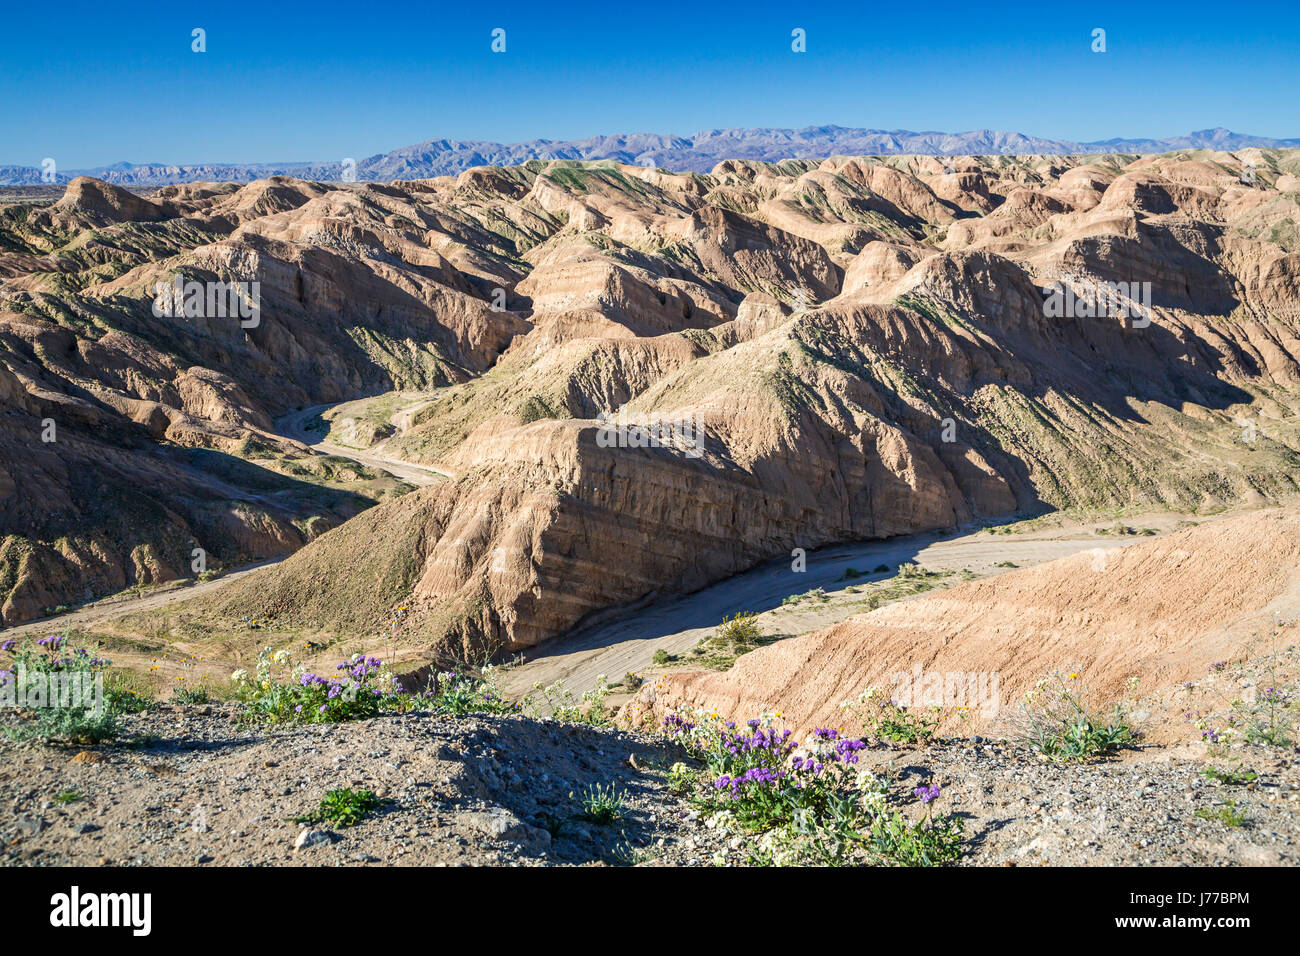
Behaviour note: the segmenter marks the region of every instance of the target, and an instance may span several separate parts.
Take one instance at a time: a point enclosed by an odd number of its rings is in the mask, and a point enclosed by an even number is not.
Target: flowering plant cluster
[[[1244,758],[1250,747],[1291,747],[1300,739],[1300,707],[1294,699],[1300,687],[1296,680],[1298,655],[1296,645],[1278,647],[1279,629],[1270,634],[1270,651],[1247,666],[1244,658],[1233,665],[1228,662],[1215,662],[1204,679],[1183,685],[1189,695],[1212,698],[1198,709],[1185,714],[1215,757],[1228,757],[1240,749]]]
[[[866,735],[883,740],[902,743],[927,743],[933,739],[942,714],[942,708],[935,706],[927,708],[913,708],[899,701],[884,699],[874,687],[869,687],[855,698],[841,702],[840,707],[846,718],[860,722]]]
[[[0,661],[0,704],[18,709],[26,718],[23,724],[10,730],[15,736],[40,738],[49,742],[91,744],[114,738],[118,729],[118,718],[122,712],[115,695],[105,689],[104,675],[111,662],[100,658],[88,648],[80,645],[68,634],[46,636],[35,641],[10,639],[0,642],[0,653],[9,655],[7,662]]]
[[[477,672],[450,670],[437,673],[430,679],[429,686],[414,697],[413,703],[428,707],[437,713],[461,716],[473,713],[515,713],[521,709],[522,703],[505,699],[496,689],[494,668],[486,665]],[[399,693],[406,693],[399,687]]]
[[[1054,672],[1041,680],[1027,693],[1021,705],[1020,721],[1022,741],[1046,760],[1057,762],[1084,762],[1107,756],[1138,741],[1141,736],[1130,715],[1130,706],[1121,700],[1105,711],[1094,703],[1086,685],[1082,683],[1079,670],[1066,673]],[[1136,691],[1139,681],[1131,677],[1127,686],[1131,693]]]
[[[308,671],[304,665],[295,663],[287,650],[275,651],[268,647],[260,651],[255,676],[251,676],[244,670],[237,670],[230,676],[236,688],[236,697],[244,706],[243,720],[252,723],[335,722],[373,717],[378,714],[385,701],[396,693],[396,683],[378,659],[359,654],[337,665],[335,675],[322,675]]]
[[[333,673],[319,674],[294,661],[287,650],[274,651],[268,647],[259,654],[255,675],[241,669],[231,675],[237,698],[244,706],[243,720],[252,723],[314,723],[337,722],[371,718],[386,710],[426,709],[442,714],[497,713],[515,712],[519,705],[504,699],[495,690],[490,666],[477,672],[449,670],[435,674],[424,688],[416,692],[403,687],[393,673],[376,657],[358,654],[337,664]]]
[[[749,831],[760,835],[752,846],[751,862],[789,864],[838,864],[864,862],[903,862],[926,864],[948,862],[961,855],[961,819],[951,816],[935,819],[930,807],[940,794],[937,785],[918,789],[914,796],[926,812],[914,822],[889,807],[889,784],[858,764],[866,742],[830,728],[816,728],[802,743],[776,724],[780,716],[767,714],[740,727],[715,715],[686,712],[669,715],[662,724],[665,734],[682,744],[703,766],[697,773],[697,801],[709,814],[707,822],[716,829]],[[686,766],[679,763],[670,772],[676,789],[686,774]]]

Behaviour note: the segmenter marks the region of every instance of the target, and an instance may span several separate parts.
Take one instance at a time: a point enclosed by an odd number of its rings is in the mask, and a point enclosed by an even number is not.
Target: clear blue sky
[[[947,2],[754,4],[627,2],[437,3],[347,2],[99,3],[11,3],[0,26],[0,164],[37,166],[48,155],[64,170],[119,161],[236,162],[358,158],[434,138],[512,141],[637,131],[687,134],[710,127],[837,125],[957,131],[990,127],[1074,140],[1173,135],[1213,126],[1276,137],[1300,136],[1300,3],[1273,4]],[[1106,28],[1108,53],[1090,52],[1092,28]],[[507,30],[507,53],[490,52],[491,29]],[[190,30],[207,29],[207,53],[192,53]],[[791,53],[790,32],[806,29],[808,53]]]

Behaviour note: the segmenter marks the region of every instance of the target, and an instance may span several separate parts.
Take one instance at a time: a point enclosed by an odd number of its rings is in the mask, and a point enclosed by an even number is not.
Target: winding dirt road
[[[425,486],[447,478],[454,478],[453,474],[433,467],[378,455],[370,451],[339,445],[325,441],[321,435],[308,429],[307,424],[333,408],[348,402],[329,405],[320,405],[307,408],[282,418],[275,423],[278,434],[299,442],[319,452],[353,460],[364,465],[386,471],[417,486]]]
[[[285,559],[280,557],[240,567],[212,580],[197,582],[179,581],[166,584],[137,595],[124,592],[101,599],[69,613],[28,622],[1,629],[0,634],[7,638],[39,632],[43,634],[59,633],[65,629],[85,630],[98,622],[123,614],[166,607],[217,590],[232,581],[256,573]]]

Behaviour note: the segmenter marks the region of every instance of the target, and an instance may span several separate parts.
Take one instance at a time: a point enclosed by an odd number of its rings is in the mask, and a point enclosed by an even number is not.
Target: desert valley
[[[908,155],[721,161],[703,173],[616,162],[535,159],[429,178],[334,183],[289,177],[126,187],[88,178],[0,198],[0,645],[0,667],[93,656],[109,687],[111,728],[66,727],[0,741],[0,852],[7,863],[489,863],[1294,864],[1300,860],[1300,226],[1300,149],[1253,148],[1134,154]],[[350,817],[325,805],[361,794],[371,801]]]

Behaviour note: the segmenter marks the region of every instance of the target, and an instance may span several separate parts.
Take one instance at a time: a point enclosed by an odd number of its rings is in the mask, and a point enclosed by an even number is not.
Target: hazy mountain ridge
[[[725,159],[773,161],[829,157],[836,155],[960,155],[1158,153],[1181,149],[1233,150],[1251,147],[1274,148],[1300,147],[1300,138],[1280,139],[1235,133],[1220,127],[1163,139],[1113,139],[1091,142],[1046,139],[1019,133],[983,129],[960,133],[846,128],[830,125],[799,129],[737,128],[701,130],[688,137],[647,133],[620,134],[565,141],[539,139],[513,144],[467,140],[434,139],[355,161],[355,179],[363,181],[384,181],[454,175],[480,165],[516,165],[532,160],[611,160],[634,165],[652,165],[677,172],[707,172]],[[80,175],[123,186],[156,186],[196,182],[249,182],[279,174],[320,181],[339,181],[345,178],[344,159],[332,161],[239,164],[211,163],[189,165],[121,162],[102,167],[56,173],[56,181],[63,184]],[[0,166],[0,185],[34,185],[42,182],[39,167]]]

